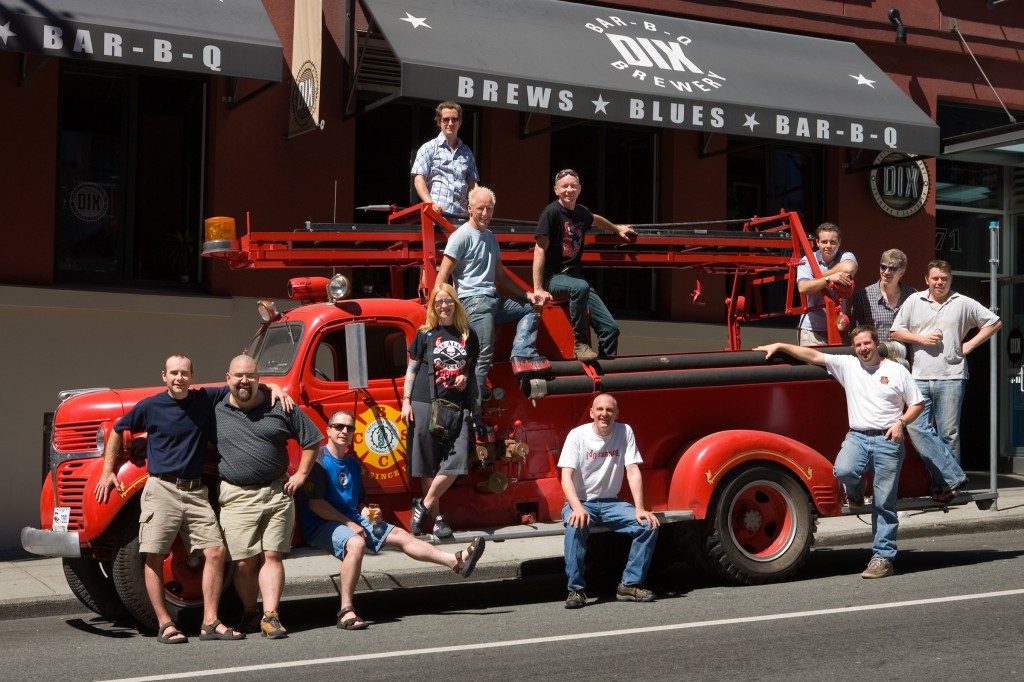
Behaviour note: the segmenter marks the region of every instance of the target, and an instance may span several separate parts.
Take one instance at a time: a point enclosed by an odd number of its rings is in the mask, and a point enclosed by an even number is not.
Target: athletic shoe
[[[422,504],[422,498],[414,498],[412,504],[412,512],[410,524],[410,533],[415,536],[422,535],[422,526],[430,511]]]
[[[266,611],[262,619],[260,625],[261,631],[263,636],[269,639],[277,639],[287,637],[287,631],[280,622],[277,611]]]
[[[447,538],[453,536],[453,530],[442,515],[437,515],[433,528],[433,534],[439,538]]]
[[[861,574],[862,578],[867,579],[875,579],[888,577],[894,574],[892,561],[888,559],[880,557],[873,557],[866,568]]]

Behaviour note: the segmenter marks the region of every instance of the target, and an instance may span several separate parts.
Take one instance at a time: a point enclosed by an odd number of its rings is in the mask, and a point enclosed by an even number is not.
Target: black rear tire
[[[710,509],[710,531],[705,544],[710,565],[718,575],[732,582],[749,585],[779,582],[793,577],[809,555],[813,539],[815,521],[809,496],[804,488],[788,471],[769,466],[757,465],[733,473],[715,492]]]
[[[102,563],[98,560],[83,558],[65,558],[62,563],[66,580],[71,590],[83,605],[107,620],[115,621],[125,618],[129,613],[118,594],[112,578],[112,564],[108,562]]]

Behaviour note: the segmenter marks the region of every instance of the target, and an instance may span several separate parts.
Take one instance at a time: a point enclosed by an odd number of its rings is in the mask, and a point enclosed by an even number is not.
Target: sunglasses
[[[888,265],[884,264],[880,264],[880,271],[896,272],[900,270],[899,266]]]
[[[344,424],[340,423],[330,424],[330,428],[339,431],[345,431],[347,430],[354,431],[355,425]]]
[[[441,122],[446,124],[453,123],[457,123],[461,120],[460,117],[444,117],[440,119]]]
[[[564,169],[555,174],[555,182],[567,176],[573,176],[579,182],[579,174],[575,171],[571,169]]]
[[[454,305],[454,301],[449,299],[450,300],[435,300],[434,307],[442,307],[452,305]]]

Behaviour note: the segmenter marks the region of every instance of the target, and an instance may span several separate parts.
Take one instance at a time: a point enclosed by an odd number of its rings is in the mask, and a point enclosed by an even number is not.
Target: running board
[[[973,502],[979,502],[979,508],[988,508],[998,497],[998,492],[990,491],[965,492],[960,492],[951,500],[947,502],[938,502],[928,498],[907,498],[898,500],[896,506],[897,511],[948,511],[948,507],[963,506]],[[843,508],[843,515],[860,515],[872,513],[872,508],[870,504],[855,506],[848,506]]]
[[[416,537],[426,542],[436,545],[470,542],[474,537],[482,537],[491,542],[502,542],[508,540],[558,536],[564,535],[564,526],[559,522],[553,523],[544,523],[524,524],[488,529],[455,532],[452,537],[441,539],[432,534],[424,534]],[[691,521],[695,519],[693,511],[670,511],[654,513],[661,524]],[[308,545],[292,547],[289,557],[311,556],[325,554],[320,550]],[[592,534],[609,530],[601,525],[591,529]],[[385,544],[382,550],[398,549]]]
[[[491,542],[501,542],[508,540],[558,536],[564,535],[564,527],[561,522],[547,523],[524,524],[495,528],[470,531],[455,532],[452,537],[442,540],[431,534],[424,534],[419,538],[431,544],[447,544],[453,542],[463,542],[470,541],[476,537],[482,537]],[[655,512],[655,514],[661,524],[689,521],[693,521],[695,517],[692,511]],[[592,534],[609,530],[601,525],[591,529]]]

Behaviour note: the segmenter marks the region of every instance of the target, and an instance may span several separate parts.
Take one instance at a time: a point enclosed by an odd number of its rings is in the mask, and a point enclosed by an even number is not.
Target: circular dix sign
[[[896,218],[907,218],[918,212],[926,203],[930,187],[930,179],[926,164],[914,155],[910,155],[900,152],[883,152],[875,158],[869,176],[870,191],[876,203],[883,211]]]

